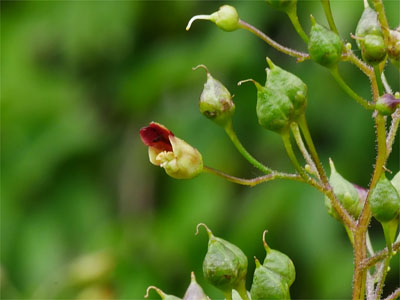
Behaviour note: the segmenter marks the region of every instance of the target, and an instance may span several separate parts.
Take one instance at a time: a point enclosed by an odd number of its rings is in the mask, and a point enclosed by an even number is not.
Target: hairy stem
[[[273,40],[265,34],[258,29],[242,20],[239,20],[239,26],[243,29],[247,30],[252,33],[256,35],[258,37],[277,50],[283,53],[293,57],[297,57],[299,61],[303,61],[310,58],[308,54],[291,49],[281,45]]]
[[[395,300],[399,298],[400,296],[400,288],[397,288],[393,293],[383,300]]]
[[[295,154],[293,150],[292,145],[290,139],[290,135],[289,131],[286,132],[281,134],[282,139],[287,153],[290,160],[297,171],[305,181],[308,181],[308,176],[305,172],[304,170],[299,163]]]
[[[297,13],[297,6],[295,5],[293,5],[291,9],[287,12],[287,14],[295,29],[298,34],[303,40],[307,45],[309,40],[307,35],[304,31],[299,21]]]
[[[377,299],[380,299],[383,289],[384,284],[387,274],[389,270],[389,266],[391,258],[391,254],[389,254],[387,258],[385,260],[384,265],[382,271],[381,275],[380,273],[380,278],[377,285],[375,294]]]
[[[250,154],[243,146],[239,140],[232,126],[232,122],[230,122],[224,127],[225,131],[231,140],[234,145],[241,154],[247,160],[255,167],[267,174],[269,174],[273,172],[273,170],[261,163]]]
[[[382,0],[373,0],[374,7],[378,14],[378,19],[380,23],[384,37],[385,43],[385,45],[387,45],[389,40],[389,26],[385,12],[383,2]]]
[[[373,256],[364,260],[362,264],[362,268],[367,269],[373,266],[380,261],[384,259],[389,255],[389,251],[388,248],[386,248],[378,252]],[[399,241],[392,244],[392,248],[394,252],[398,252],[396,251],[400,250],[400,241]]]
[[[393,144],[396,136],[400,121],[400,108],[398,108],[392,115],[392,120],[390,128],[386,141],[386,148],[387,146],[386,154],[386,158],[388,158],[391,153]]]
[[[331,30],[335,32],[336,34],[340,34],[339,33],[335,24],[331,9],[330,5],[330,1],[328,0],[321,0],[322,5],[327,19]]]
[[[379,95],[383,95],[384,93],[384,88],[381,77],[382,77],[381,72],[379,68],[379,65],[376,65],[372,68],[374,69],[375,77],[377,83],[379,94]]]
[[[351,97],[355,100],[366,109],[371,110],[375,109],[374,108],[374,104],[371,103],[357,94],[357,93],[352,90],[343,79],[339,73],[337,67],[330,69],[332,75],[342,89]]]

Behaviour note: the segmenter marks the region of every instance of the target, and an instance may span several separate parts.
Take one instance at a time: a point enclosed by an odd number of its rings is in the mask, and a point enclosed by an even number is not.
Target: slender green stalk
[[[308,127],[306,120],[305,115],[304,115],[299,118],[298,123],[303,134],[305,140],[310,152],[311,156],[313,159],[321,179],[324,185],[325,192],[324,193],[331,201],[332,205],[340,217],[343,222],[347,227],[353,231],[355,227],[355,221],[342,206],[334,194],[331,187],[329,183],[328,177],[327,177],[322,165],[315,147],[310,133]]]
[[[389,255],[385,260],[381,275],[377,285],[376,292],[376,298],[379,299],[380,299],[383,289],[384,284],[387,274],[389,270],[389,266],[391,258],[391,254],[389,254]]]
[[[249,186],[254,186],[264,182],[271,181],[277,179],[285,179],[303,182],[305,181],[298,175],[296,174],[290,174],[278,172],[274,172],[270,174],[250,179],[245,179],[237,177],[227,174],[223,172],[210,167],[204,166],[203,168],[203,172],[205,172],[216,175],[229,181],[237,184]]]
[[[303,61],[310,58],[308,54],[291,49],[281,45],[273,40],[265,34],[258,29],[242,20],[239,20],[239,26],[243,29],[247,30],[255,35],[264,41],[272,47],[281,52],[290,56],[299,58],[298,59],[298,61]]]
[[[358,67],[360,70],[372,80],[373,76],[373,71],[371,67],[361,60],[354,54],[352,50],[348,50],[345,56],[343,57],[346,59],[351,63]]]
[[[273,170],[266,166],[261,163],[257,160],[244,148],[233,129],[232,124],[232,122],[230,122],[224,127],[225,131],[231,140],[234,145],[241,154],[247,160],[255,167],[267,174],[269,174],[273,172]]]
[[[225,299],[228,300],[232,300],[232,290],[228,292],[224,292]]]
[[[384,72],[382,72],[381,75],[381,79],[386,93],[392,94],[393,92],[390,86],[390,85],[387,80]]]
[[[315,164],[307,150],[302,139],[299,128],[297,123],[292,123],[291,125],[291,129],[297,145],[299,149],[307,163],[310,167],[314,175],[315,174],[320,180],[320,177],[316,168]]]
[[[378,252],[373,256],[364,260],[362,264],[362,268],[367,269],[373,266],[380,261],[384,259],[389,255],[389,251],[388,248],[386,248]],[[397,253],[398,250],[400,250],[400,241],[396,241],[392,246],[393,251]]]
[[[369,110],[373,110],[375,106],[371,103],[357,94],[357,93],[352,90],[343,79],[339,73],[337,67],[333,67],[335,68],[330,69],[332,75],[342,89],[351,97],[355,100],[361,105],[365,108]]]
[[[375,78],[377,83],[379,94],[379,95],[383,95],[384,93],[384,88],[383,83],[381,77],[381,73],[379,69],[379,65],[374,65],[373,70],[374,68]]]
[[[327,19],[331,30],[335,32],[336,34],[340,34],[339,33],[335,24],[331,9],[330,5],[330,1],[328,0],[321,0],[322,5]]]
[[[293,165],[297,171],[305,181],[308,181],[308,176],[300,165],[293,150],[292,145],[290,139],[290,135],[289,131],[287,132],[281,134],[281,135],[287,154]]]
[[[295,29],[298,34],[303,40],[307,45],[309,40],[307,35],[304,31],[299,21],[297,11],[297,6],[295,5],[293,5],[291,9],[287,11],[287,14]]]
[[[238,288],[237,286],[237,291],[239,294],[242,300],[250,300],[248,296],[246,288],[245,283],[243,280]]]
[[[385,12],[383,2],[382,0],[373,0],[374,7],[378,14],[378,19],[381,25],[382,30],[384,37],[385,43],[387,46],[389,39],[389,26]]]

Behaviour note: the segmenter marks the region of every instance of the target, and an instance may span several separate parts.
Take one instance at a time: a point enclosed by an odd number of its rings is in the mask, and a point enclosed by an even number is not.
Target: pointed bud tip
[[[194,271],[192,271],[191,274],[191,282],[197,282],[196,279]]]
[[[258,260],[256,256],[254,256],[255,264],[256,264],[256,268],[259,268],[261,265],[260,261]]]
[[[208,76],[210,74],[207,67],[203,64],[201,64],[197,65],[198,66],[192,68],[193,72],[194,71],[198,69],[201,68],[205,70]]]
[[[262,238],[263,244],[265,249],[267,253],[269,253],[271,249],[266,242],[266,234],[268,231],[269,230],[264,230]]]
[[[329,160],[329,164],[331,169],[331,173],[334,172],[336,172],[336,169],[332,159],[330,157]]]
[[[266,60],[271,70],[272,69],[276,66],[275,65],[269,57],[266,57]]]
[[[312,14],[310,14],[310,18],[313,26],[314,25],[316,24],[316,20]]]
[[[189,20],[189,21],[186,27],[186,31],[189,31],[194,21],[199,20],[210,20],[211,18],[211,16],[209,15],[197,15],[193,17]]]
[[[213,234],[211,230],[203,223],[199,223],[196,227],[196,231],[195,235],[198,235],[199,231],[199,227],[202,226],[205,228],[208,234],[209,238],[212,238],[213,236]]]
[[[151,289],[153,289],[159,294],[161,298],[164,298],[165,297],[165,293],[161,290],[158,288],[154,286],[149,286],[146,291],[146,293],[144,297],[147,298],[149,297],[149,293]]]
[[[262,88],[262,87],[258,82],[253,79],[244,79],[246,80],[242,80],[237,83],[238,86],[240,86],[244,83],[248,82],[252,82],[256,87],[258,89]]]

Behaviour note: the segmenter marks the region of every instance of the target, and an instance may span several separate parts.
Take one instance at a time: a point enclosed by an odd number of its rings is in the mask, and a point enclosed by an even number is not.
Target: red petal
[[[162,125],[154,122],[151,122],[148,126],[140,129],[140,135],[142,140],[145,145],[153,147],[160,150],[167,151],[172,151],[172,146],[169,140],[169,136],[174,136],[172,132]]]

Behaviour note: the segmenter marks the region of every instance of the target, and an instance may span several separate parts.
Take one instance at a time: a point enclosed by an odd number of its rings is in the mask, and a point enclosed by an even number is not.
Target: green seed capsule
[[[373,190],[371,196],[369,197],[369,201],[372,213],[373,216],[380,222],[388,222],[392,220],[398,216],[400,208],[400,197],[398,191],[386,177],[383,173],[377,184]]]
[[[197,230],[201,226],[205,227],[209,235],[208,250],[203,262],[203,269],[204,277],[213,285],[225,293],[231,293],[232,289],[242,290],[245,283],[248,262],[245,254],[236,246],[220,238],[214,236],[205,224],[201,223],[197,226]]]
[[[334,32],[316,23],[315,19],[311,15],[312,26],[308,46],[308,50],[312,60],[323,66],[330,68],[336,66],[341,57],[343,47],[343,43],[339,36]]]
[[[194,70],[200,67],[204,68],[207,73],[207,80],[205,84],[204,83],[204,88],[200,97],[199,105],[200,111],[205,116],[221,126],[225,126],[231,119],[235,111],[235,105],[232,100],[232,96],[225,86],[219,81],[212,77],[204,65],[200,65],[196,67],[195,66]]]
[[[388,46],[387,48],[389,57],[392,63],[400,69],[400,27],[395,30],[390,30],[390,36]]]
[[[173,295],[169,295],[165,293],[160,289],[154,286],[149,286],[147,289],[146,293],[145,298],[147,298],[149,297],[149,293],[151,289],[153,289],[158,293],[161,298],[161,299],[166,300],[181,300],[181,299]]]
[[[275,8],[285,12],[289,10],[294,6],[296,6],[297,2],[297,0],[266,0],[268,4]]]
[[[355,34],[357,38],[362,38],[368,35],[369,35],[383,36],[382,30],[380,25],[376,11],[369,7],[366,7],[364,10],[356,28]],[[361,50],[361,40],[356,39],[356,43]]]
[[[290,299],[289,287],[287,283],[279,274],[274,272],[260,264],[260,262],[255,258],[256,267],[253,278],[253,281],[250,292],[252,300],[265,299]]]
[[[294,265],[292,261],[288,256],[281,252],[277,250],[271,249],[265,241],[265,237],[266,231],[264,231],[263,236],[263,241],[264,247],[266,251],[266,256],[263,263],[264,267],[280,275],[283,280],[285,280],[289,288],[293,284],[296,275],[295,273],[295,269]]]
[[[192,272],[191,275],[191,282],[185,293],[183,300],[208,300],[208,299],[201,286],[197,283],[194,272]]]
[[[360,201],[359,194],[357,190],[353,184],[341,176],[336,170],[333,162],[330,158],[330,163],[331,173],[330,177],[329,182],[332,187],[334,193],[337,198],[342,205],[350,215],[357,219],[362,210],[363,204],[363,200]],[[325,205],[327,206],[328,212],[330,215],[339,220],[341,220],[332,206],[329,198],[325,196]]]
[[[268,58],[267,59],[270,68],[267,74],[266,89],[275,89],[288,96],[293,105],[293,118],[297,118],[304,113],[306,105],[307,87],[305,83],[299,78],[293,74],[277,66]]]
[[[233,6],[228,5],[224,5],[219,8],[219,10],[215,12],[210,15],[198,15],[191,18],[185,30],[189,30],[192,24],[196,20],[208,20],[216,24],[220,28],[225,31],[233,31],[239,28],[239,16],[236,10]]]
[[[395,188],[399,194],[400,196],[400,171],[392,178],[391,182],[392,184]]]
[[[386,48],[383,37],[379,35],[377,35],[367,34],[361,42],[361,50],[362,56],[364,61],[371,65],[379,64],[381,62],[385,59],[386,55]]]
[[[400,99],[396,99],[392,94],[384,94],[384,95],[378,98],[375,108],[382,114],[385,115],[390,115],[399,107],[400,103]]]

